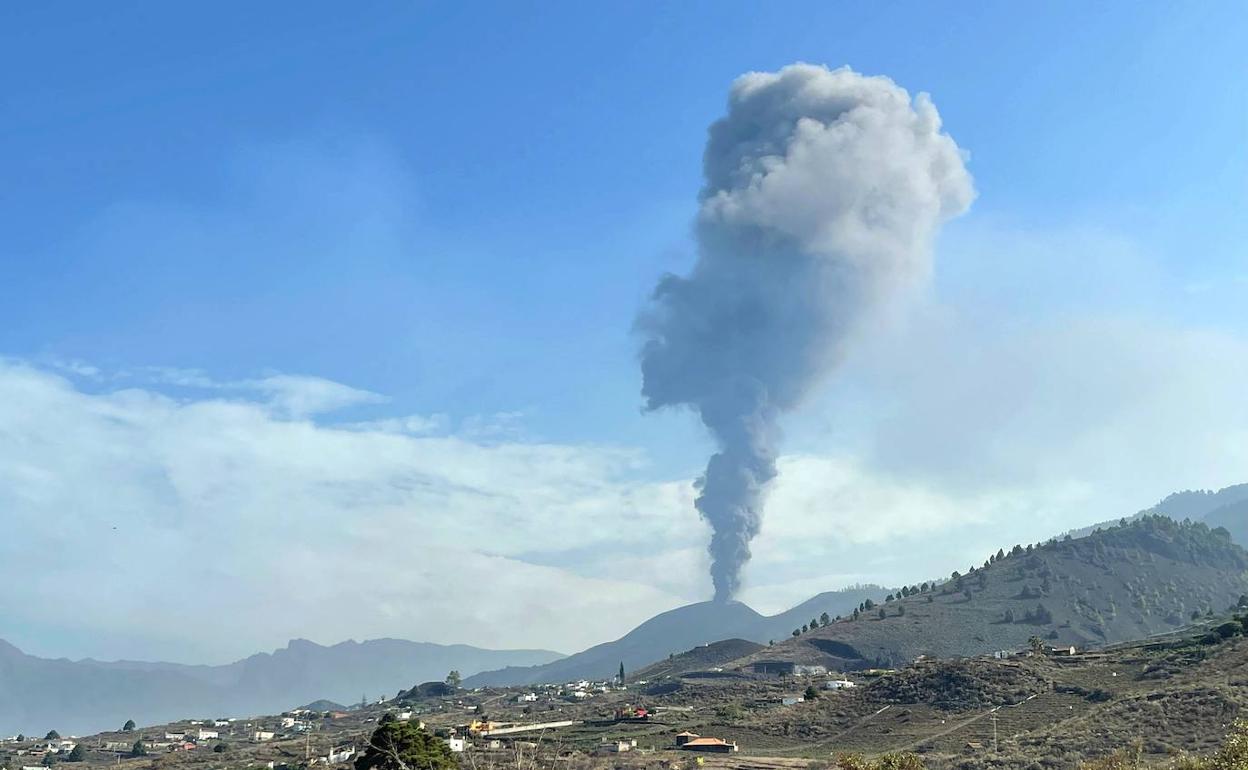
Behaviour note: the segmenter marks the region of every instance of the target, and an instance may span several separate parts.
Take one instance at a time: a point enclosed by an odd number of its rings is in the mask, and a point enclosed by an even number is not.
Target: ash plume
[[[711,574],[717,600],[730,600],[740,587],[740,574],[759,529],[767,484],[776,476],[778,417],[794,408],[841,363],[849,337],[874,308],[919,283],[930,273],[931,244],[941,223],[967,210],[975,193],[959,147],[941,128],[940,117],[926,93],[914,98],[886,77],[867,77],[848,69],[796,64],[772,73],[749,73],[737,79],[730,90],[727,115],[710,126],[696,224],[697,260],[689,276],[663,276],[637,322],[645,340],[640,354],[646,409],[686,405],[694,409],[719,446],[697,483],[696,509],[711,526]]]

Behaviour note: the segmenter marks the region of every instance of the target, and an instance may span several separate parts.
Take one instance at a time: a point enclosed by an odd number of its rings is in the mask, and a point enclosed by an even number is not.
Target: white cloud
[[[281,414],[262,398],[177,400],[149,390],[131,389],[96,395],[81,392],[60,376],[19,363],[0,364],[0,501],[9,535],[0,546],[0,578],[12,588],[0,602],[9,635],[58,628],[81,642],[70,654],[222,658],[275,646],[296,635],[324,641],[384,635],[493,645],[580,648],[684,599],[640,581],[587,577],[554,565],[526,563],[515,555],[563,543],[605,550],[663,535],[683,512],[664,508],[664,491],[632,481],[642,461],[635,452],[620,449],[517,443],[480,444],[455,435],[419,436],[382,430],[341,429],[290,418],[338,398],[322,399],[323,387]]]

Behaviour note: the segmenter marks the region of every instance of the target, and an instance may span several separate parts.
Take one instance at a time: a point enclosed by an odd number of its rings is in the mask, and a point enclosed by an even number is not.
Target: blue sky
[[[932,290],[904,331],[890,330],[787,427],[794,462],[837,462],[809,474],[826,480],[851,467],[873,481],[855,500],[923,499],[934,510],[981,510],[967,521],[944,523],[952,549],[988,521],[1031,539],[1100,511],[1113,518],[1180,486],[1231,483],[1238,456],[1186,465],[1167,454],[1130,455],[1105,466],[1054,469],[1046,485],[1019,469],[1036,467],[1031,454],[1070,439],[1045,414],[1086,415],[1077,403],[1090,392],[1118,405],[1126,376],[1161,382],[1138,407],[1091,426],[1086,458],[1138,445],[1138,422],[1164,405],[1174,417],[1143,432],[1180,446],[1243,430],[1230,385],[1247,332],[1248,62],[1238,49],[1248,34],[1248,14],[1241,3],[884,4],[794,3],[404,3],[344,8],[334,4],[29,4],[0,11],[0,351],[27,395],[38,381],[95,416],[138,394],[182,407],[255,404],[268,421],[329,429],[415,415],[479,448],[548,446],[629,453],[627,468],[610,471],[612,495],[629,495],[629,485],[683,485],[702,468],[708,443],[686,414],[641,415],[632,319],[660,273],[688,269],[705,127],[722,113],[728,85],[739,74],[805,61],[889,76],[912,93],[930,92],[949,132],[966,151],[979,196],[971,213],[945,228]],[[297,617],[231,646],[27,616],[22,643],[52,653],[225,657],[305,632]],[[890,578],[897,563],[828,540],[836,565],[808,572],[782,564],[747,600],[774,607],[838,580]],[[697,516],[676,506],[682,581],[629,593],[619,624],[703,595]],[[531,541],[484,551],[588,580],[629,580],[592,561],[596,538],[551,551]],[[996,378],[1005,364],[1029,400],[963,416],[972,382]],[[432,609],[418,603],[336,634],[418,636]],[[574,647],[623,628],[504,639],[453,629],[446,641]],[[975,467],[999,470],[977,476],[941,457],[953,431],[979,438]],[[31,538],[53,510],[10,485],[8,504],[24,511]],[[51,426],[13,423],[1,435],[20,459],[18,437],[54,436]],[[325,399],[327,382],[349,387],[310,409],[290,407],[291,379],[303,376],[299,398]],[[133,471],[135,488],[168,471],[172,449]],[[70,484],[78,469],[49,461],[40,471]],[[922,359],[940,374],[931,388],[908,387],[931,373],[911,370]],[[808,490],[777,493],[811,517]],[[1111,364],[1090,340],[1135,353]],[[1076,357],[1046,367],[1033,350]],[[141,519],[146,499],[111,513]],[[1108,379],[1093,387],[1082,377],[1102,368]]]

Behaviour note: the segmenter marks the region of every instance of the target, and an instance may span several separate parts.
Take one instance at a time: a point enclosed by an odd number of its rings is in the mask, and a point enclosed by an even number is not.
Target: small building
[[[339,764],[348,762],[355,756],[356,750],[354,746],[348,745],[333,748],[329,751],[326,757],[327,764]]]
[[[781,702],[783,706],[793,706],[805,701],[804,697],[800,695],[786,695],[781,698]]]
[[[616,740],[602,743],[597,749],[597,753],[604,754],[615,754],[628,752],[636,748],[636,740]]]
[[[855,683],[849,680],[842,679],[840,680],[831,680],[826,682],[823,689],[830,690],[835,690],[848,689],[856,687]]]
[[[680,746],[681,750],[715,753],[732,753],[738,751],[738,745],[734,742],[727,742],[719,738],[707,737],[697,737],[686,742]]]
[[[265,742],[273,740],[275,737],[275,733],[271,731],[254,731],[251,738],[253,742]]]
[[[532,703],[538,700],[537,694],[532,692],[524,694],[517,696],[517,703]]]
[[[449,750],[454,753],[463,753],[469,745],[466,739],[457,737],[451,737],[446,740]]]
[[[680,733],[675,736],[675,744],[677,747],[681,747],[690,740],[700,737],[697,733],[686,731]]]
[[[185,733],[181,732],[166,732],[164,735],[165,740],[170,741],[182,741],[186,738]]]
[[[198,740],[202,741],[207,740],[214,740],[219,739],[219,732],[215,730],[209,730],[201,728],[198,732]]]

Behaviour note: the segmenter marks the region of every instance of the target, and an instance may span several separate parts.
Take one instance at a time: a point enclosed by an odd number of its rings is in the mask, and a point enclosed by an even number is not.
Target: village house
[[[327,764],[340,764],[348,762],[355,756],[356,750],[354,746],[346,745],[331,749],[325,758]]]
[[[198,732],[197,739],[200,741],[219,739],[219,732],[215,730],[209,730],[201,728]]]
[[[42,748],[47,752],[52,754],[67,753],[72,752],[77,745],[74,741],[66,739],[48,741]]]
[[[636,748],[636,740],[617,740],[601,743],[596,752],[602,754],[615,754],[628,752]]]
[[[784,706],[792,706],[804,702],[805,698],[800,695],[787,695],[781,697],[781,704]]]
[[[831,680],[825,683],[824,689],[829,690],[836,690],[852,688],[856,686],[854,682],[842,679],[843,680]]]
[[[271,731],[265,731],[259,730],[252,733],[252,742],[265,742],[273,740],[275,737],[275,733]]]
[[[738,751],[738,745],[734,742],[728,742],[718,738],[700,736],[694,733],[686,731],[677,735],[675,739],[675,746],[682,750],[713,753],[730,753]]]
[[[447,738],[446,741],[451,752],[458,753],[463,753],[469,745],[466,739],[457,737]]]

